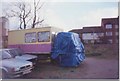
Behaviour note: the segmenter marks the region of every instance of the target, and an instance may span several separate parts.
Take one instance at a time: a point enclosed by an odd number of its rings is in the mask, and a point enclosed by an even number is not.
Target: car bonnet
[[[18,59],[12,58],[13,59],[8,59],[2,60],[2,64],[3,66],[12,67],[19,67],[28,65],[32,65],[32,63],[28,61]]]
[[[29,60],[37,58],[38,57],[34,55],[30,55],[26,54],[21,56],[17,56],[14,58],[25,60]]]

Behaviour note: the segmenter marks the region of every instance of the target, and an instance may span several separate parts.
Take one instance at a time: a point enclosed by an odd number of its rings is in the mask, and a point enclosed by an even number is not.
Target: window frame
[[[33,43],[37,42],[37,37],[36,32],[29,32],[30,33],[25,33],[25,43]],[[29,42],[31,41],[27,42],[26,39],[26,34],[33,34],[34,33],[35,35],[35,41]]]
[[[40,42],[50,42],[51,41],[50,37],[51,38],[50,36],[51,32],[49,31],[40,31],[38,32],[37,33],[37,41]],[[43,33],[41,32],[49,32],[49,40],[45,41],[40,41],[39,38],[39,33]]]
[[[108,39],[108,40],[112,45],[113,41],[112,39]]]
[[[112,29],[113,27],[113,25],[109,23],[110,24],[106,24],[105,27],[107,29]]]
[[[116,31],[115,34],[117,37],[119,34],[119,32]]]
[[[105,32],[105,35],[108,36],[112,36],[114,34],[111,32]],[[111,33],[111,34],[110,35],[110,33]]]
[[[116,23],[115,28],[116,29],[120,28],[119,27]]]

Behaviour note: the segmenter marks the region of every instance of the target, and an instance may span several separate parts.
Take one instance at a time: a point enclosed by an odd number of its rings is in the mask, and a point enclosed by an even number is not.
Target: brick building
[[[100,43],[101,41],[100,42],[100,37],[102,37],[104,35],[102,31],[103,31],[101,27],[99,26],[95,26],[93,27],[83,27],[82,39],[84,40],[84,43]]]
[[[104,31],[102,32],[104,32],[104,36],[105,40],[106,40],[111,43],[118,43],[119,41],[118,42],[119,36],[119,17],[117,18],[103,18],[101,24],[102,27]]]
[[[75,29],[70,31],[70,32],[74,32],[79,34],[81,39],[84,43],[110,43],[115,44],[113,43],[118,43],[119,35],[119,17],[117,18],[103,18],[101,21],[101,26],[95,26],[87,27],[83,27],[83,29]]]
[[[8,28],[7,30],[8,26],[8,19],[4,17],[0,17],[0,48],[4,48],[7,47],[7,43],[8,39],[7,40],[8,36]]]

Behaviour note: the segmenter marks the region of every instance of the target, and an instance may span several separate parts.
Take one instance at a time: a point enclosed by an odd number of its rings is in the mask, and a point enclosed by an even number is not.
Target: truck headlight
[[[14,71],[19,71],[21,69],[18,67],[14,69],[16,70]]]

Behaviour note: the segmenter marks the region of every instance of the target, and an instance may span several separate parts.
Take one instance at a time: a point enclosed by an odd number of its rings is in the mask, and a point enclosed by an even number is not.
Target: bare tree
[[[34,0],[34,9],[33,14],[34,12],[33,17],[32,28],[35,28],[36,25],[43,22],[44,20],[43,19],[41,20],[39,19],[41,18],[37,17],[37,12],[39,12],[39,11],[42,7],[44,3],[40,5],[38,4],[40,4],[40,0],[37,2]]]
[[[12,7],[14,7],[8,10],[10,11],[5,12],[7,17],[17,17],[19,20],[19,29],[25,29],[29,26],[28,25],[32,25],[29,27],[34,28],[35,28],[36,24],[37,26],[38,24],[43,22],[45,20],[42,19],[41,21],[37,14],[42,7],[44,3],[42,4],[40,4],[40,0],[36,2],[35,0],[34,0],[33,4],[34,2],[33,10],[32,12],[32,8],[30,4],[25,2],[17,2],[14,4],[12,4]],[[30,23],[31,21],[31,24]]]
[[[9,17],[17,17],[19,20],[19,28],[22,29],[26,29],[28,20],[29,20],[29,17],[31,13],[31,6],[30,5],[25,3],[26,2],[18,2],[16,3],[15,3],[11,6],[14,7],[10,9],[6,12],[6,16]]]

